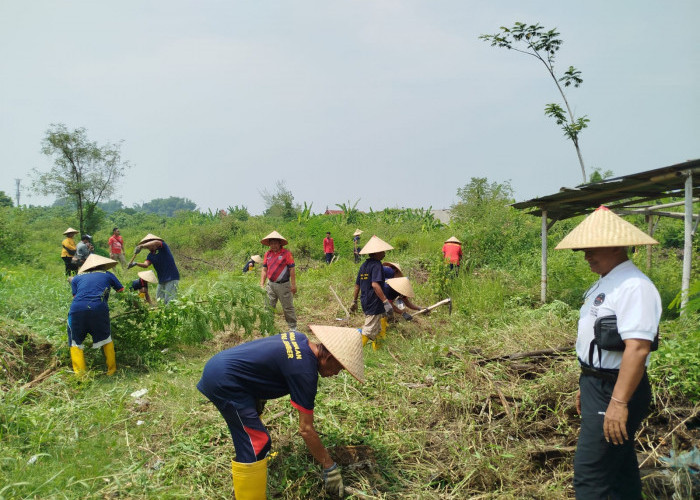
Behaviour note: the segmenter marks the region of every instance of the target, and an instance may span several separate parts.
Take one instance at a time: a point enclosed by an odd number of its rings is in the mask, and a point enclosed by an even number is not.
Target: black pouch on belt
[[[600,349],[611,351],[624,351],[625,347],[624,341],[622,340],[617,328],[617,320],[616,315],[610,315],[597,318],[594,324],[594,334],[595,342]],[[652,343],[650,350],[655,352],[658,348],[659,333],[657,333]]]

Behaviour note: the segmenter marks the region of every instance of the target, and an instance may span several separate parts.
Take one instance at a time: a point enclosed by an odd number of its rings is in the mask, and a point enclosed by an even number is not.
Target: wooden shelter
[[[692,252],[692,241],[697,232],[699,217],[698,213],[693,214],[693,204],[700,200],[700,158],[682,163],[657,169],[604,180],[571,188],[561,188],[558,193],[513,204],[512,206],[534,216],[541,216],[542,220],[541,238],[542,242],[541,302],[546,302],[547,278],[547,232],[555,222],[580,215],[588,214],[600,205],[604,205],[619,215],[644,215],[648,226],[648,232],[652,237],[658,217],[672,217],[684,220],[684,241],[682,290],[683,294],[682,308],[688,300]],[[684,206],[684,212],[674,212],[667,209],[678,206]],[[651,265],[651,249],[647,253],[647,268]],[[671,200],[660,204],[663,199]]]

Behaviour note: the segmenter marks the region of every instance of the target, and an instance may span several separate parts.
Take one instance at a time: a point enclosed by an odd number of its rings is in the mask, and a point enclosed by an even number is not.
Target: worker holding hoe
[[[575,407],[581,416],[581,427],[574,462],[574,487],[577,499],[642,499],[641,482],[634,445],[634,436],[642,421],[649,413],[651,390],[646,371],[650,352],[658,347],[658,328],[662,310],[661,300],[655,285],[628,259],[627,246],[658,244],[658,242],[602,205],[576,227],[555,248],[581,250],[590,269],[601,277],[584,295],[584,303],[580,311],[576,349],[581,369]]]
[[[134,253],[134,257],[144,248],[148,249],[149,253],[143,263],[132,262],[127,266],[130,269],[135,266],[146,268],[153,265],[158,280],[158,284],[156,292],[156,298],[162,300],[166,304],[177,296],[177,291],[180,277],[178,268],[175,263],[173,255],[169,247],[162,238],[149,233],[139,243],[136,247]]]
[[[377,348],[377,336],[383,336],[386,330],[386,316],[393,316],[393,307],[384,294],[383,286],[385,280],[382,262],[386,252],[393,249],[393,247],[374,235],[362,249],[359,253],[369,256],[360,267],[356,280],[352,304],[350,308],[352,312],[356,311],[358,297],[361,291],[361,301],[362,309],[365,315],[365,320],[362,330],[363,346],[370,339],[373,343],[373,349]]]
[[[262,264],[263,260],[260,256],[256,254],[257,255],[252,255],[250,259],[247,261],[242,270],[245,273],[254,270],[256,264]]]
[[[427,314],[430,314],[427,308],[418,306],[409,299],[415,297],[415,293],[408,278],[402,276],[400,277],[387,278],[385,282],[384,290],[386,298],[390,301],[394,310],[397,314],[401,314],[404,319],[408,321],[412,321],[412,315],[405,309],[410,309],[416,311],[423,311]]]
[[[116,362],[114,346],[111,336],[111,331],[108,302],[110,288],[120,293],[124,288],[115,275],[107,270],[116,266],[118,262],[95,254],[90,254],[76,276],[71,279],[71,286],[73,297],[68,316],[67,327],[68,340],[73,369],[78,376],[87,371],[83,351],[83,343],[88,333],[93,339],[92,348],[96,349],[102,347],[105,356],[107,367],[107,375],[113,375],[116,371]]]
[[[233,486],[236,500],[257,500],[266,498],[268,452],[272,449],[270,436],[260,417],[264,401],[290,395],[290,403],[299,413],[299,432],[312,456],[322,465],[324,486],[328,492],[343,497],[344,489],[341,472],[323,444],[314,426],[314,404],[317,391],[318,377],[328,377],[336,375],[344,368],[360,382],[364,382],[364,370],[361,338],[356,329],[331,326],[310,325],[309,327],[320,343],[311,342],[303,333],[291,331],[250,341],[218,353],[207,362],[197,387],[217,408],[225,420],[232,436],[236,457],[232,464]]]
[[[270,308],[275,309],[278,299],[281,303],[285,319],[290,330],[296,330],[297,320],[293,302],[293,295],[297,293],[295,267],[295,263],[291,252],[283,247],[289,243],[278,231],[273,231],[261,240],[262,245],[270,246],[270,250],[266,252],[263,258],[260,286],[266,289]],[[264,286],[267,279],[267,287]]]

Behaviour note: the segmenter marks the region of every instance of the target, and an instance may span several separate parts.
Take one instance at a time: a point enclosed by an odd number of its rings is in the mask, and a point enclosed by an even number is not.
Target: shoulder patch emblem
[[[601,293],[597,295],[593,302],[594,306],[599,306],[604,302],[605,298],[605,293]]]

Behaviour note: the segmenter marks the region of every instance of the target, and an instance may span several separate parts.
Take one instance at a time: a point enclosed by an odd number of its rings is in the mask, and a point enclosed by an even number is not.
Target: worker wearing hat
[[[577,499],[615,498],[641,499],[641,483],[634,446],[634,435],[647,414],[651,398],[651,390],[646,371],[650,352],[658,342],[658,328],[662,310],[661,300],[655,285],[628,259],[627,246],[658,244],[655,240],[602,205],[576,227],[555,248],[581,250],[592,271],[601,277],[584,295],[584,303],[580,311],[576,349],[582,371],[576,401],[577,410],[581,417],[581,428],[574,463],[574,486]]]
[[[148,249],[149,253],[143,263],[132,262],[128,267],[129,268],[136,266],[143,268],[147,268],[152,265],[157,275],[158,283],[156,294],[156,298],[162,300],[166,304],[177,296],[177,292],[180,276],[179,271],[175,263],[173,255],[169,247],[162,238],[149,233],[139,243],[134,250],[136,255],[144,248]]]
[[[138,279],[132,281],[131,288],[138,293],[141,298],[151,305],[155,304],[154,300],[150,296],[148,287],[149,283],[157,285],[158,284],[158,280],[155,274],[151,269],[147,271],[142,271],[137,273]]]
[[[282,306],[284,316],[290,330],[296,330],[297,320],[293,302],[293,295],[297,293],[295,267],[295,263],[291,252],[283,247],[289,243],[278,231],[273,231],[261,240],[262,245],[270,246],[270,250],[266,252],[263,258],[260,286],[266,289],[270,307],[274,309],[278,300]],[[267,287],[265,285],[267,279]]]
[[[73,297],[68,316],[67,327],[68,340],[73,369],[76,374],[85,373],[86,367],[83,351],[83,343],[88,333],[93,339],[92,348],[96,349],[102,347],[105,356],[107,367],[107,375],[113,375],[116,371],[116,363],[114,345],[111,336],[111,332],[108,303],[109,293],[111,289],[121,292],[124,288],[115,275],[107,270],[117,265],[116,261],[91,253],[79,270],[77,275],[71,279],[71,286]]]
[[[358,228],[353,234],[353,251],[355,263],[360,263],[361,260],[360,253],[361,248],[359,244],[361,234],[364,232]]]
[[[415,297],[415,293],[408,278],[403,276],[391,277],[394,273],[392,268],[385,265],[384,269],[386,279],[384,289],[385,296],[391,303],[396,314],[401,314],[404,319],[408,321],[412,321],[412,316],[406,309],[417,311],[427,309],[416,305],[409,299]],[[429,310],[425,312],[429,315]]]
[[[245,273],[246,273],[254,269],[255,265],[256,264],[260,264],[264,261],[263,260],[258,254],[251,256],[252,257],[248,260],[244,266],[243,271]]]
[[[267,456],[271,448],[271,438],[259,416],[262,411],[260,402],[289,395],[291,404],[299,413],[299,431],[310,453],[323,467],[322,476],[325,488],[331,493],[342,498],[344,491],[342,477],[337,464],[333,461],[314,427],[314,408],[319,376],[328,377],[336,375],[344,368],[360,382],[364,382],[364,372],[361,337],[356,329],[332,326],[309,325],[309,327],[320,343],[311,342],[303,333],[291,331],[250,341],[218,353],[207,362],[197,387],[216,407],[227,422],[233,441],[236,457],[232,464],[233,490],[237,500],[254,500],[266,498]]]
[[[91,235],[87,234],[83,234],[81,237],[81,241],[77,243],[76,248],[76,253],[74,257],[73,262],[74,266],[79,267],[83,265],[90,254],[94,251],[94,247],[92,244],[92,239]]]
[[[77,267],[72,264],[72,259],[75,255],[77,250],[76,243],[74,239],[75,235],[80,232],[70,227],[62,233],[66,236],[62,242],[62,246],[61,257],[64,262],[66,276],[69,276],[77,271]]]
[[[454,236],[452,236],[444,242],[442,249],[443,256],[449,263],[449,267],[450,271],[454,271],[455,275],[459,273],[459,269],[461,264],[462,255],[462,250],[461,241]]]
[[[360,267],[356,280],[352,304],[350,308],[353,312],[357,310],[358,295],[360,295],[362,309],[365,315],[365,321],[362,329],[363,341],[371,340],[376,348],[376,341],[378,336],[386,327],[386,316],[393,316],[393,307],[384,294],[383,286],[385,280],[382,262],[386,252],[393,249],[393,247],[374,235],[362,249],[359,253],[369,256]]]

